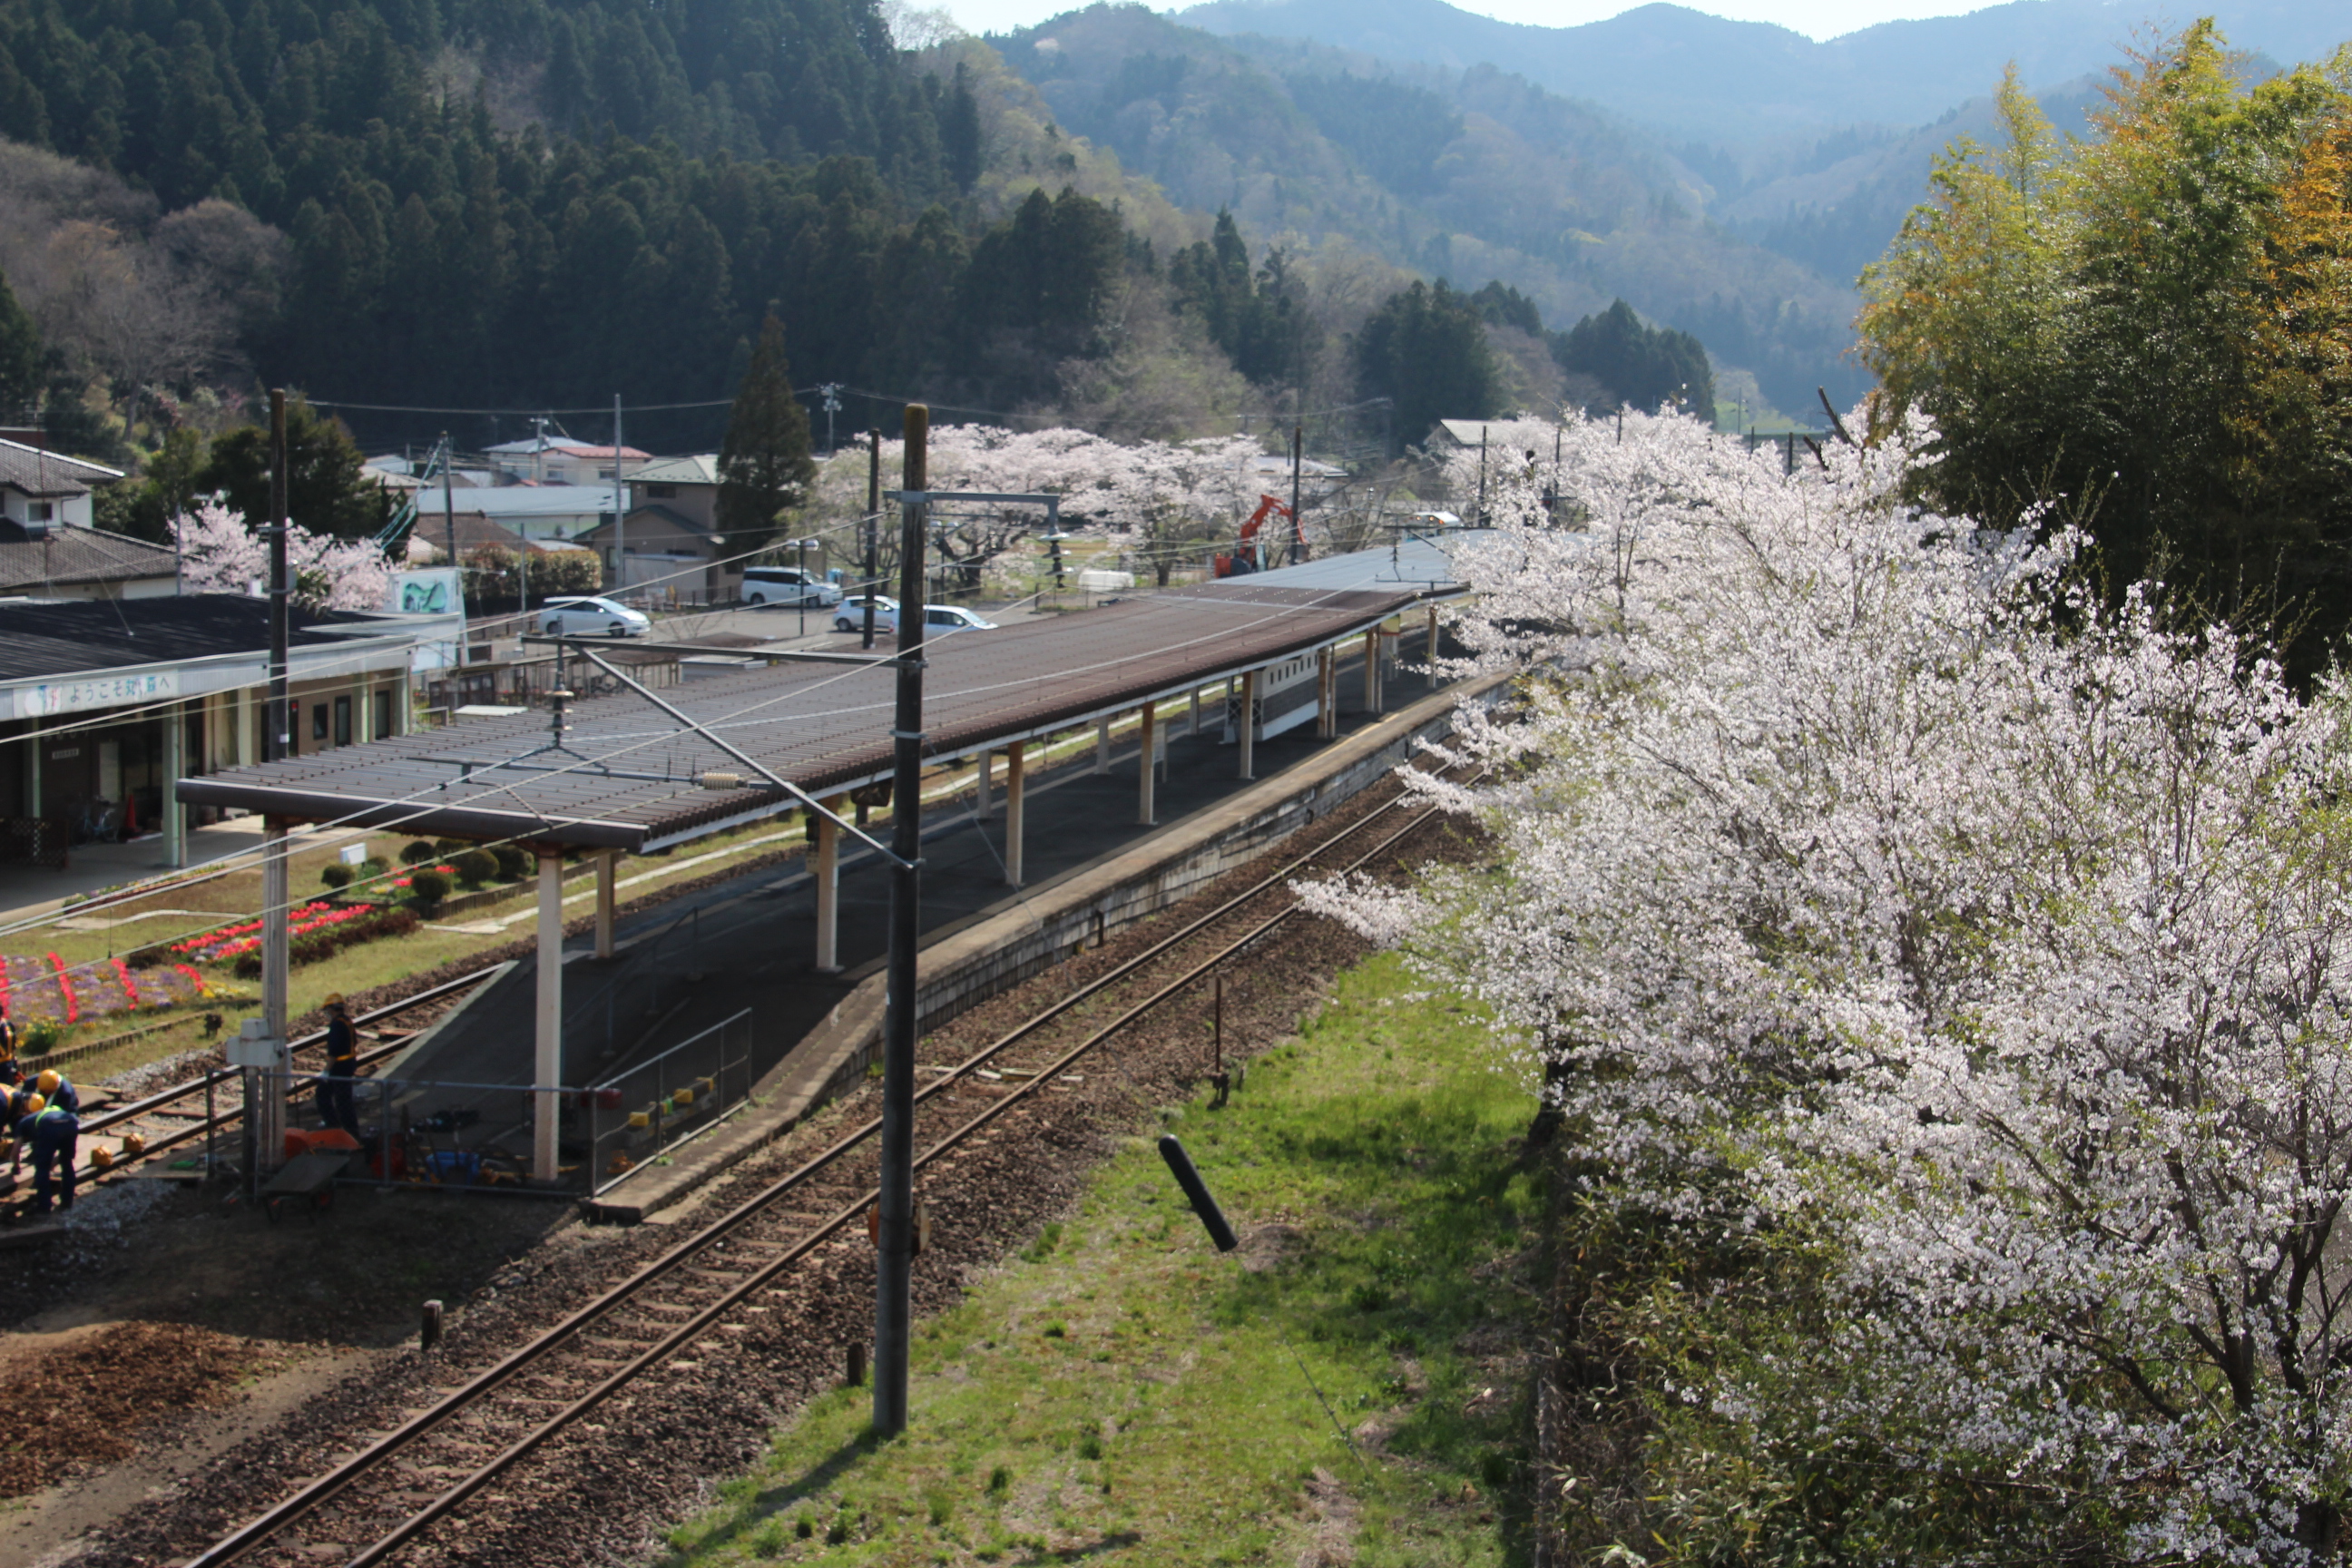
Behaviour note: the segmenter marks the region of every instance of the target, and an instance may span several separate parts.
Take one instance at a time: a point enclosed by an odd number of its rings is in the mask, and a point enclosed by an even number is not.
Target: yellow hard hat
[[[345,998],[341,993],[331,993],[325,997],[322,1005],[331,1008],[340,1008],[345,1006]]]
[[[61,1081],[59,1074],[54,1068],[44,1068],[37,1079],[37,1087],[40,1094],[44,1096],[54,1095]]]
[[[25,1103],[26,1115],[36,1115],[43,1111],[47,1107],[47,1100],[42,1094],[36,1092],[27,1097]]]

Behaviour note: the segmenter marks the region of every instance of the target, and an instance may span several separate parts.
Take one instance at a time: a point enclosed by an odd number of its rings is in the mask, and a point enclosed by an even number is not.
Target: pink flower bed
[[[53,952],[40,956],[0,955],[0,994],[6,997],[11,1016],[21,1024],[46,1018],[65,1026],[117,1014],[156,1009],[204,999],[211,988],[201,973],[188,965],[175,964],[144,972],[132,970],[121,957],[69,965]]]

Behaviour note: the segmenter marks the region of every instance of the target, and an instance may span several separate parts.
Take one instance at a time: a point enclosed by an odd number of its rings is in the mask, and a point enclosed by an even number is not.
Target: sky
[[[1732,19],[1777,23],[1818,40],[1833,37],[1882,22],[1962,14],[1981,8],[1996,0],[1710,0],[1693,8]],[[1633,7],[1624,0],[1451,0],[1463,9],[1511,22],[1564,27],[1603,19]],[[1081,5],[1086,0],[945,0],[944,7],[961,27],[972,33],[1003,32],[1039,22]],[[911,0],[917,9],[933,8],[923,0]]]

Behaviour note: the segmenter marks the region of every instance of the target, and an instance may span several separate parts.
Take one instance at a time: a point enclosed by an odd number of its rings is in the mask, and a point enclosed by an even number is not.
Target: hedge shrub
[[[431,843],[421,839],[408,844],[398,852],[401,860],[404,865],[415,866],[429,863],[439,859],[441,852]]]
[[[468,848],[456,855],[450,862],[459,880],[467,887],[478,887],[497,878],[499,873],[499,865],[495,856],[481,848]]]
[[[450,891],[450,878],[441,870],[421,868],[411,874],[410,891],[418,904],[428,907],[439,904]]]
[[[355,868],[351,865],[337,861],[326,864],[320,870],[320,881],[331,889],[340,890],[349,886],[354,878]]]

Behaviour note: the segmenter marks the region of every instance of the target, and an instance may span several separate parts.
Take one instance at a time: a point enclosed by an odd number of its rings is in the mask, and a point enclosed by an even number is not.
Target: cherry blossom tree
[[[1307,896],[1484,1005],[1504,1064],[1538,1094],[1585,1202],[1803,1273],[1769,1333],[1734,1281],[1690,1310],[1719,1314],[1708,1346],[1667,1393],[1762,1473],[1894,1475],[1916,1489],[1999,1499],[1954,1547],[1908,1543],[1895,1557],[2051,1558],[2055,1530],[2095,1528],[2113,1561],[2291,1563],[2334,1555],[2352,1481],[2352,1277],[2339,1230],[2352,1175],[2352,824],[2343,689],[2297,694],[2262,647],[2227,626],[2170,626],[2155,584],[2108,612],[2072,570],[2085,541],[2058,527],[1997,534],[1906,506],[1906,479],[1930,435],[1916,419],[1874,450],[1837,447],[1796,475],[1685,418],[1570,425],[1560,456],[1487,472],[1496,533],[1458,562],[1480,595],[1459,626],[1471,664],[1517,672],[1504,706],[1467,712],[1447,754],[1475,780],[1414,784],[1493,834],[1496,869],[1398,890],[1324,883]]]
[[[173,521],[185,588],[190,592],[247,595],[266,593],[270,564],[268,543],[238,511],[214,500],[200,504],[193,516],[184,513]],[[393,571],[381,551],[366,542],[342,542],[289,524],[288,555],[294,601],[312,609],[375,611],[383,609]]]

